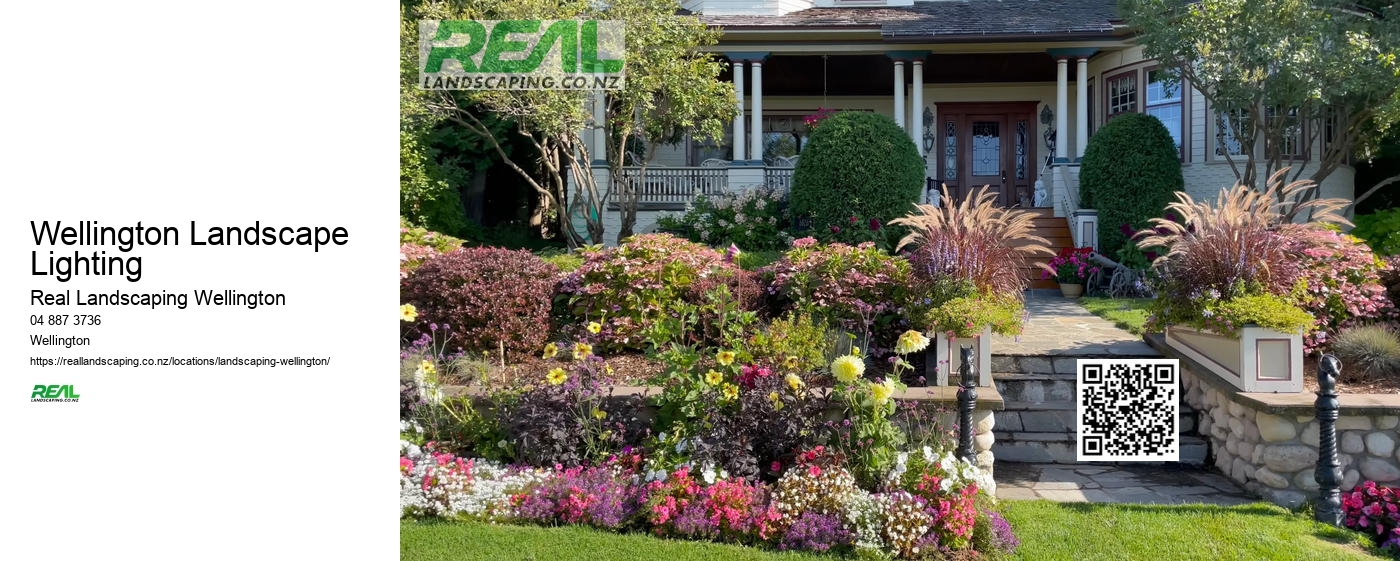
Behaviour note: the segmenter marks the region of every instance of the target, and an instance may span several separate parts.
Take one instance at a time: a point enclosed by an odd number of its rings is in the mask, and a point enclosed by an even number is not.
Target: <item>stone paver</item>
[[[1074,300],[1066,299],[1053,292],[1028,291],[1026,304],[1030,317],[1020,337],[993,336],[992,346],[994,354],[1027,356],[1048,355],[1059,357],[1092,356],[1159,356],[1158,352],[1137,337],[1090,313]]]
[[[1091,467],[1056,464],[1034,464],[998,462],[996,467],[997,479],[997,497],[1005,499],[1043,499],[1060,502],[1167,504],[1201,503],[1228,506],[1255,502],[1237,486],[1223,477],[1197,468],[1172,466],[1121,466],[1095,465]]]

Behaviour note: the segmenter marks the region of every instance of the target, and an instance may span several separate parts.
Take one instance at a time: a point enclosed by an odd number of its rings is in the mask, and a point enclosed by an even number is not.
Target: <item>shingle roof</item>
[[[711,25],[734,28],[819,27],[858,27],[877,28],[886,39],[897,41],[957,36],[1056,35],[1106,35],[1112,33],[1119,17],[1114,0],[936,0],[919,1],[908,7],[834,8],[812,8],[778,16],[729,15],[701,16],[702,20]]]

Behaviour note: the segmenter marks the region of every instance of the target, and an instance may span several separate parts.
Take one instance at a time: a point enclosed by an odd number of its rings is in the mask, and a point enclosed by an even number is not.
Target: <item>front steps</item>
[[[1050,249],[1057,253],[1063,249],[1074,246],[1067,218],[1054,216],[1054,208],[1028,208],[1019,210],[1033,214],[1033,225],[1035,235],[1045,238],[1050,242]],[[1052,279],[1042,279],[1042,269],[1029,265],[1021,269],[1023,277],[1027,279],[1029,288],[1034,289],[1058,289],[1058,284]],[[1036,256],[1035,261],[1048,262],[1052,255]]]
[[[998,461],[1075,464],[1077,421],[1075,407],[1077,360],[1093,358],[1160,358],[1160,354],[1139,339],[1090,314],[1075,302],[1037,291],[1026,294],[1031,319],[1021,337],[994,336],[991,364],[995,386],[1004,400],[1004,409],[995,413],[993,454]],[[1181,463],[1205,465],[1207,450],[1205,441],[1192,435],[1182,438]],[[1181,422],[1182,434],[1195,433],[1194,419],[1183,416]]]

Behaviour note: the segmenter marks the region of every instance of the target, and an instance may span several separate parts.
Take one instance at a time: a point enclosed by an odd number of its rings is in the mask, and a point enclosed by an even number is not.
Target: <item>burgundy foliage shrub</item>
[[[532,354],[538,352],[550,332],[549,314],[559,269],[529,252],[488,248],[465,248],[429,258],[401,283],[401,302],[415,304],[419,313],[415,328],[426,334],[433,324],[451,324],[449,345],[459,346],[463,350],[495,351],[501,343],[508,352]]]

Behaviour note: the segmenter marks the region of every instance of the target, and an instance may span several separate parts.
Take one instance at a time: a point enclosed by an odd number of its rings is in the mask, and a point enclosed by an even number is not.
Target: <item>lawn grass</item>
[[[401,561],[533,560],[542,561],[608,561],[657,560],[680,561],[832,561],[834,556],[766,551],[750,547],[703,542],[660,539],[642,534],[621,534],[580,527],[564,527],[546,528],[530,526],[495,525],[476,522],[454,522],[402,521],[400,527]]]
[[[1302,560],[1337,561],[1386,559],[1367,552],[1370,545],[1357,533],[1324,526],[1279,507],[1262,503],[1242,506],[1094,504],[1003,500],[1002,511],[1022,543],[1012,558],[1024,560],[1146,560],[1155,561]],[[401,560],[538,560],[625,561],[645,559],[690,560],[814,561],[839,559],[831,555],[781,553],[746,547],[703,542],[666,540],[640,534],[620,534],[578,527],[547,528],[464,522],[403,521],[400,526]]]
[[[1084,297],[1079,300],[1082,306],[1092,313],[1112,322],[1116,326],[1138,336],[1144,335],[1143,327],[1148,315],[1146,308],[1151,299],[1119,299],[1100,297]]]
[[[1037,501],[1003,501],[1003,513],[1022,542],[1015,557],[1030,560],[1203,560],[1368,560],[1385,559],[1369,553],[1360,534],[1319,524],[1279,507],[1263,503],[1230,507],[1199,505],[1155,505],[1060,503]]]

